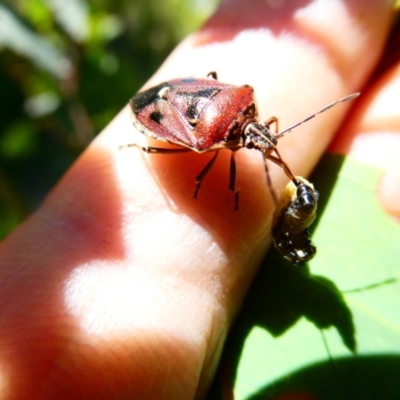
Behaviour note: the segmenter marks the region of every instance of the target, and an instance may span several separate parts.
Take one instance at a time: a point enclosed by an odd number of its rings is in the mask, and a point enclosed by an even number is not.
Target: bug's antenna
[[[319,114],[320,114],[331,108],[337,104],[341,102],[343,102],[354,99],[360,95],[360,92],[357,92],[350,95],[344,97],[331,103],[323,108],[317,112],[311,115],[305,119],[280,132],[275,135],[276,139],[281,137],[286,133],[297,127],[302,124],[310,120]]]

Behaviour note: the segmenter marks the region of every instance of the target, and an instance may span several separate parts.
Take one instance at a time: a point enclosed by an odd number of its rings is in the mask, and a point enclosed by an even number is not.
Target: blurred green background
[[[5,236],[40,204],[47,193],[82,151],[154,72],[180,40],[198,28],[216,7],[218,0],[96,0],[4,0],[0,5],[0,239]]]

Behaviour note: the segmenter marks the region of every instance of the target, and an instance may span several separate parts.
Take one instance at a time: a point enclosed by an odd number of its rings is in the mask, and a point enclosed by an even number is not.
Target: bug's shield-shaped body
[[[285,258],[297,265],[304,263],[313,258],[316,253],[316,248],[313,246],[309,237],[308,229],[316,217],[317,203],[319,197],[312,184],[302,177],[296,177],[299,183],[298,187],[291,182],[286,186],[281,195],[273,217],[272,228],[272,234],[273,242],[275,246]]]
[[[149,137],[176,145],[174,149],[149,146],[141,147],[148,153],[156,153],[173,154],[194,151],[198,153],[214,152],[214,155],[195,179],[196,186],[193,198],[197,198],[202,182],[213,166],[220,150],[227,149],[231,150],[229,185],[229,191],[235,195],[235,211],[239,205],[239,189],[236,185],[236,166],[235,155],[237,150],[244,148],[257,150],[262,153],[266,170],[266,160],[270,160],[280,166],[288,177],[297,185],[295,177],[281,156],[277,148],[277,118],[273,117],[263,122],[259,122],[253,87],[248,85],[238,86],[218,82],[216,72],[211,72],[208,79],[189,78],[167,81],[134,96],[130,101],[130,105],[132,112],[132,121],[137,130]],[[275,133],[270,129],[274,123]]]
[[[186,147],[199,153],[226,148],[234,150],[244,147],[242,134],[245,126],[258,120],[253,88],[248,85],[238,86],[222,83],[213,79],[197,79],[187,78],[168,81],[136,95],[130,101],[133,123],[138,130],[147,136],[163,141]]]

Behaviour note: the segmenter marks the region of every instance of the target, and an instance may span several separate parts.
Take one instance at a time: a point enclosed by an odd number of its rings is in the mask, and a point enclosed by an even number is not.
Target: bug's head
[[[277,139],[271,131],[267,125],[263,125],[259,123],[255,122],[250,122],[245,128],[243,132],[244,140],[244,147],[251,149],[256,149],[262,151],[270,150],[274,149],[277,144]]]

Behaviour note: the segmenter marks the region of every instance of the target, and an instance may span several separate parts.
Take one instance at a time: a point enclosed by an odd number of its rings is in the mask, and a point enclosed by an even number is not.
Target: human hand
[[[126,107],[92,144],[51,193],[40,209],[3,242],[0,249],[2,263],[1,300],[2,389],[8,398],[108,398],[173,399],[202,398],[210,384],[227,332],[270,241],[270,222],[273,209],[266,184],[260,154],[242,149],[238,154],[238,185],[241,189],[240,211],[232,212],[233,199],[227,189],[229,152],[224,152],[203,185],[197,201],[192,200],[194,178],[211,156],[191,153],[175,156],[147,156],[136,150],[119,150],[119,146],[144,139],[133,130]],[[301,6],[288,2],[274,8],[262,0],[225,2],[200,32],[190,37],[179,46],[146,87],[173,78],[190,76],[203,77],[210,71],[217,71],[221,81],[239,85],[247,83],[254,86],[262,121],[276,114],[282,129],[336,99],[361,89],[366,99],[381,100],[375,93],[397,83],[399,73],[395,72],[371,92],[364,86],[381,53],[391,22],[391,2],[374,1],[365,6],[363,2],[332,3],[306,2]],[[279,150],[296,175],[307,175],[325,150],[351,104],[336,107],[280,141]],[[353,117],[363,122],[363,132],[383,121],[380,115],[360,107]],[[279,189],[286,183],[286,177],[275,167],[272,172],[274,186]],[[359,133],[360,125],[354,122],[345,137]],[[397,128],[397,119],[390,118],[387,123]]]

